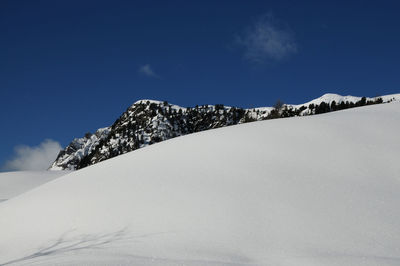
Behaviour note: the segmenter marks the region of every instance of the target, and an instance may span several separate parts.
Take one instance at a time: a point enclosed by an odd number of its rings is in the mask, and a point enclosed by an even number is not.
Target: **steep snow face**
[[[215,128],[255,121],[259,121],[278,117],[273,115],[274,107],[265,107],[249,109],[244,109],[219,105],[207,105],[185,108],[165,102],[150,100],[141,100],[136,102],[123,113],[111,127],[100,129],[93,135],[89,135],[72,141],[59,155],[51,167],[50,170],[79,169],[149,145],[176,137]],[[334,110],[354,107],[363,97],[345,96],[334,94],[326,94],[321,97],[301,105],[284,105],[283,109],[279,111],[279,116],[285,117],[307,115],[318,113],[327,112],[326,107],[330,107],[334,101],[338,107],[333,106]],[[383,96],[382,98],[385,102],[400,99],[399,94]],[[365,102],[374,102],[377,98],[365,98]],[[322,103],[327,104],[322,108],[313,108]],[[340,106],[341,103],[352,104]]]
[[[400,143],[398,137],[400,126],[400,102],[356,108],[314,116],[288,118],[257,122],[211,130],[172,139],[125,154],[72,173],[0,204],[0,264],[27,265],[222,265],[336,266],[340,265],[395,266],[400,265],[400,163]]]
[[[6,172],[0,173],[0,202],[11,198],[19,195],[25,192],[45,183],[53,180],[70,172],[68,171],[16,171],[14,172]]]
[[[110,127],[101,128],[96,131],[95,134],[87,134],[82,138],[76,138],[63,150],[59,154],[56,159],[50,167],[49,170],[75,170],[78,163],[86,156],[92,152],[102,139],[106,139],[110,132]]]

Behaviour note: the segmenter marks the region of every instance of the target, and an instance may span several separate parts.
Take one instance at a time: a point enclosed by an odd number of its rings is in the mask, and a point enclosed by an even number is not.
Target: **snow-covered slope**
[[[176,138],[143,148],[74,172],[0,204],[0,264],[27,265],[268,265],[288,266],[355,265],[371,266],[400,265],[400,150],[400,102],[357,108],[315,116],[270,120],[211,130]]]
[[[330,93],[326,93],[320,97],[310,101],[303,104],[301,105],[305,105],[307,106],[310,104],[320,104],[321,102],[325,102],[329,104],[334,101],[337,103],[344,102],[353,102],[353,103],[358,101],[361,100],[362,97],[353,96],[347,95],[349,96],[343,96],[338,94]],[[369,100],[373,100],[373,98],[366,98]]]
[[[75,170],[77,165],[82,159],[93,151],[100,141],[108,137],[110,131],[110,127],[105,127],[97,130],[94,134],[88,133],[82,138],[76,138],[63,150],[58,154],[57,158],[49,168],[49,170]]]
[[[266,107],[247,109],[228,107],[221,105],[205,105],[186,108],[164,102],[152,100],[141,100],[136,102],[131,106],[109,127],[100,129],[94,134],[88,134],[84,137],[75,139],[60,153],[50,168],[54,170],[60,170],[67,169],[72,170],[79,169],[146,146],[176,137],[210,129],[256,121],[260,121],[274,118],[298,116],[323,113],[381,102],[388,102],[394,100],[400,100],[400,94],[381,96],[378,102],[379,97],[371,98],[338,95],[329,93],[304,104],[296,105],[285,104],[278,112],[272,107]]]
[[[326,93],[320,97],[300,105],[291,105],[293,106],[297,106],[299,107],[305,105],[303,106],[307,106],[310,104],[320,104],[321,102],[325,102],[331,104],[334,100],[336,103],[347,102],[352,102],[354,103],[360,100],[361,100],[362,97],[347,95],[349,96],[343,96],[338,94],[330,93]],[[371,101],[379,97],[383,99],[384,102],[395,101],[399,101],[400,99],[400,94],[389,94],[391,95],[387,95],[375,97],[371,98],[372,97],[366,97],[366,100],[370,100]]]
[[[21,194],[27,191],[66,174],[70,171],[16,171],[14,172],[4,172],[0,173],[0,202],[11,198]]]
[[[247,110],[239,108],[226,107],[222,105],[208,105],[198,106],[191,108],[186,108],[164,102],[152,100],[141,100],[136,102],[131,106],[116,120],[112,126],[98,130],[95,135],[88,134],[84,137],[75,139],[63,150],[60,153],[50,168],[52,170],[58,170],[69,169],[73,170],[82,168],[143,147],[179,136],[215,128],[238,124],[250,121],[261,120],[265,119],[269,113],[265,107],[264,110],[255,109]]]

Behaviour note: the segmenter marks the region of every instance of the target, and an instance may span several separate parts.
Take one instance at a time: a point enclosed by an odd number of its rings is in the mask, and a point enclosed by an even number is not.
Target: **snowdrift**
[[[281,266],[292,265],[400,265],[400,143],[398,135],[400,130],[400,103],[390,103],[313,116],[262,121],[197,133],[159,143],[71,173],[0,204],[0,264],[7,265],[275,265]]]
[[[71,171],[16,171],[12,172],[0,172],[0,202],[16,196],[45,183],[53,180],[70,172]]]

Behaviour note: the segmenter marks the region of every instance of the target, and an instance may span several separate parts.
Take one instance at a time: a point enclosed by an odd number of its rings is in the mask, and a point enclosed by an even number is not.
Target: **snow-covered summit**
[[[303,106],[307,106],[311,104],[320,104],[323,102],[330,104],[334,101],[336,104],[340,104],[342,102],[346,103],[347,102],[351,103],[355,103],[361,100],[364,97],[352,96],[351,95],[343,96],[338,94],[332,93],[327,93],[317,98],[305,103],[296,105],[296,104],[291,105],[291,106],[298,107]],[[382,98],[383,102],[395,101],[399,101],[400,99],[400,94],[392,94],[390,95],[379,96],[373,97],[366,97],[364,98],[368,101],[373,101],[379,98]]]
[[[353,96],[347,95],[349,96],[343,96],[338,94],[330,93],[326,93],[320,97],[308,102],[303,104],[304,105],[315,104],[319,104],[322,102],[328,103],[331,104],[334,100],[336,103],[347,102],[352,102],[354,103],[360,100],[361,100],[362,97]],[[366,99],[372,100],[372,98],[368,98]]]

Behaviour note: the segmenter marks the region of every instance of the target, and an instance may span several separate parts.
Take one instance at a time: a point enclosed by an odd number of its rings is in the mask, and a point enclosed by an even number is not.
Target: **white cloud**
[[[6,162],[3,168],[5,170],[15,170],[19,171],[26,170],[44,170],[48,169],[51,164],[56,158],[59,152],[62,149],[61,144],[53,140],[47,139],[37,146],[32,147],[24,145],[22,145],[15,147],[15,151],[14,158]]]
[[[246,31],[241,36],[237,36],[236,43],[244,49],[244,56],[247,60],[258,63],[261,63],[272,60],[279,61],[297,52],[297,46],[292,33],[288,28],[278,23],[271,14],[267,14],[259,19]]]
[[[148,77],[156,78],[160,78],[153,70],[149,64],[147,64],[142,66],[141,66],[138,71],[142,74]]]

